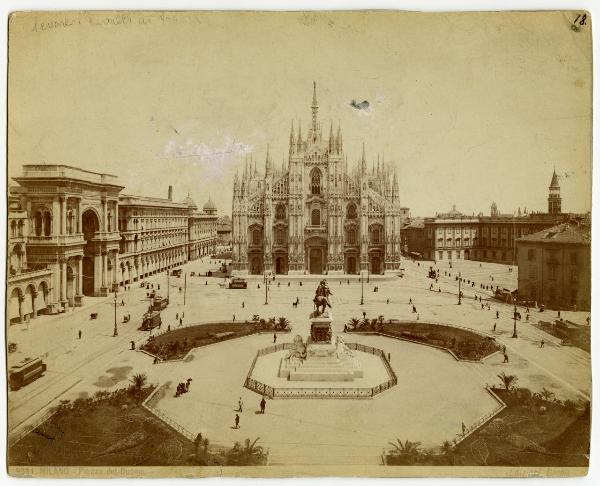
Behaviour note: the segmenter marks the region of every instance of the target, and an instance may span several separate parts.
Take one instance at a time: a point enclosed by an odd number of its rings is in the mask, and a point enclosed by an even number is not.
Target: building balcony
[[[306,237],[315,236],[322,236],[326,235],[327,231],[327,226],[325,225],[307,225],[305,228],[304,232]]]
[[[41,277],[48,277],[52,274],[52,270],[46,267],[33,267],[31,268],[25,268],[21,270],[14,274],[9,273],[7,281],[8,284],[17,284]]]
[[[45,236],[28,236],[27,240],[28,244],[37,245],[47,245],[52,246],[61,245],[82,244],[86,242],[83,237],[83,233],[76,233],[74,234],[57,235]]]

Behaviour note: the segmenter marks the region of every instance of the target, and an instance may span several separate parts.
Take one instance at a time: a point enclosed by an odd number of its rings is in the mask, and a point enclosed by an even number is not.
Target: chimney
[[[171,201],[173,200],[173,187],[170,185],[169,184],[168,191],[168,200]]]

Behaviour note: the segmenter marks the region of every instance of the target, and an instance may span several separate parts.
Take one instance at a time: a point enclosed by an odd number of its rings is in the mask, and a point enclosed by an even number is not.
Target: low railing
[[[189,431],[179,424],[174,421],[165,414],[159,410],[149,405],[152,400],[154,399],[156,394],[162,389],[168,386],[164,384],[155,389],[144,401],[142,405],[146,410],[154,415],[173,429],[193,443],[196,437],[193,433]]]
[[[245,387],[262,395],[272,398],[371,398],[395,386],[398,382],[397,377],[390,364],[387,358],[387,354],[381,349],[357,343],[345,343],[349,349],[379,356],[382,360],[387,373],[390,379],[374,387],[358,387],[350,388],[328,387],[327,388],[317,387],[288,388],[282,387],[277,388],[265,384],[251,377],[258,358],[265,355],[293,348],[293,343],[283,343],[259,349],[254,358],[244,382]]]
[[[51,418],[52,416],[56,414],[58,410],[56,408],[52,408],[44,413],[33,422],[25,426],[20,428],[13,432],[8,432],[8,445],[12,447],[27,435]]]

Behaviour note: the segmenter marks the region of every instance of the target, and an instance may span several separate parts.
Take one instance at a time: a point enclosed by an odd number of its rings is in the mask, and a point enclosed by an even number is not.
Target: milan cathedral
[[[319,120],[316,87],[314,82],[312,106],[312,122],[305,138],[300,123],[296,132],[293,121],[290,134],[288,166],[276,170],[267,146],[264,174],[259,174],[254,161],[247,162],[241,179],[236,172],[234,181],[232,217],[233,269],[237,275],[270,273],[283,274],[356,274],[362,271],[369,271],[374,274],[392,273],[400,271],[401,251],[400,227],[408,209],[400,207],[397,171],[378,159],[368,170],[364,144],[361,158],[353,169],[348,169],[348,156],[344,153],[341,127],[335,135],[331,124],[328,138],[323,138]]]

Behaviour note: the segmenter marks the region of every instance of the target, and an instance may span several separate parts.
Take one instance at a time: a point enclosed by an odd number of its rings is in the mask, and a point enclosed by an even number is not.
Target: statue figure
[[[315,297],[313,300],[315,307],[316,311],[315,312],[316,316],[321,315],[325,311],[326,307],[332,308],[332,307],[329,301],[328,296],[332,294],[325,280],[322,280],[317,288]]]
[[[293,341],[293,347],[289,351],[288,355],[285,358],[289,360],[291,358],[305,359],[307,351],[306,350],[306,345],[303,341],[303,339],[300,335],[296,335]]]
[[[353,357],[354,355],[352,351],[346,346],[342,336],[338,335],[336,337],[336,353],[338,357],[339,358],[343,358],[344,356],[348,356]]]

